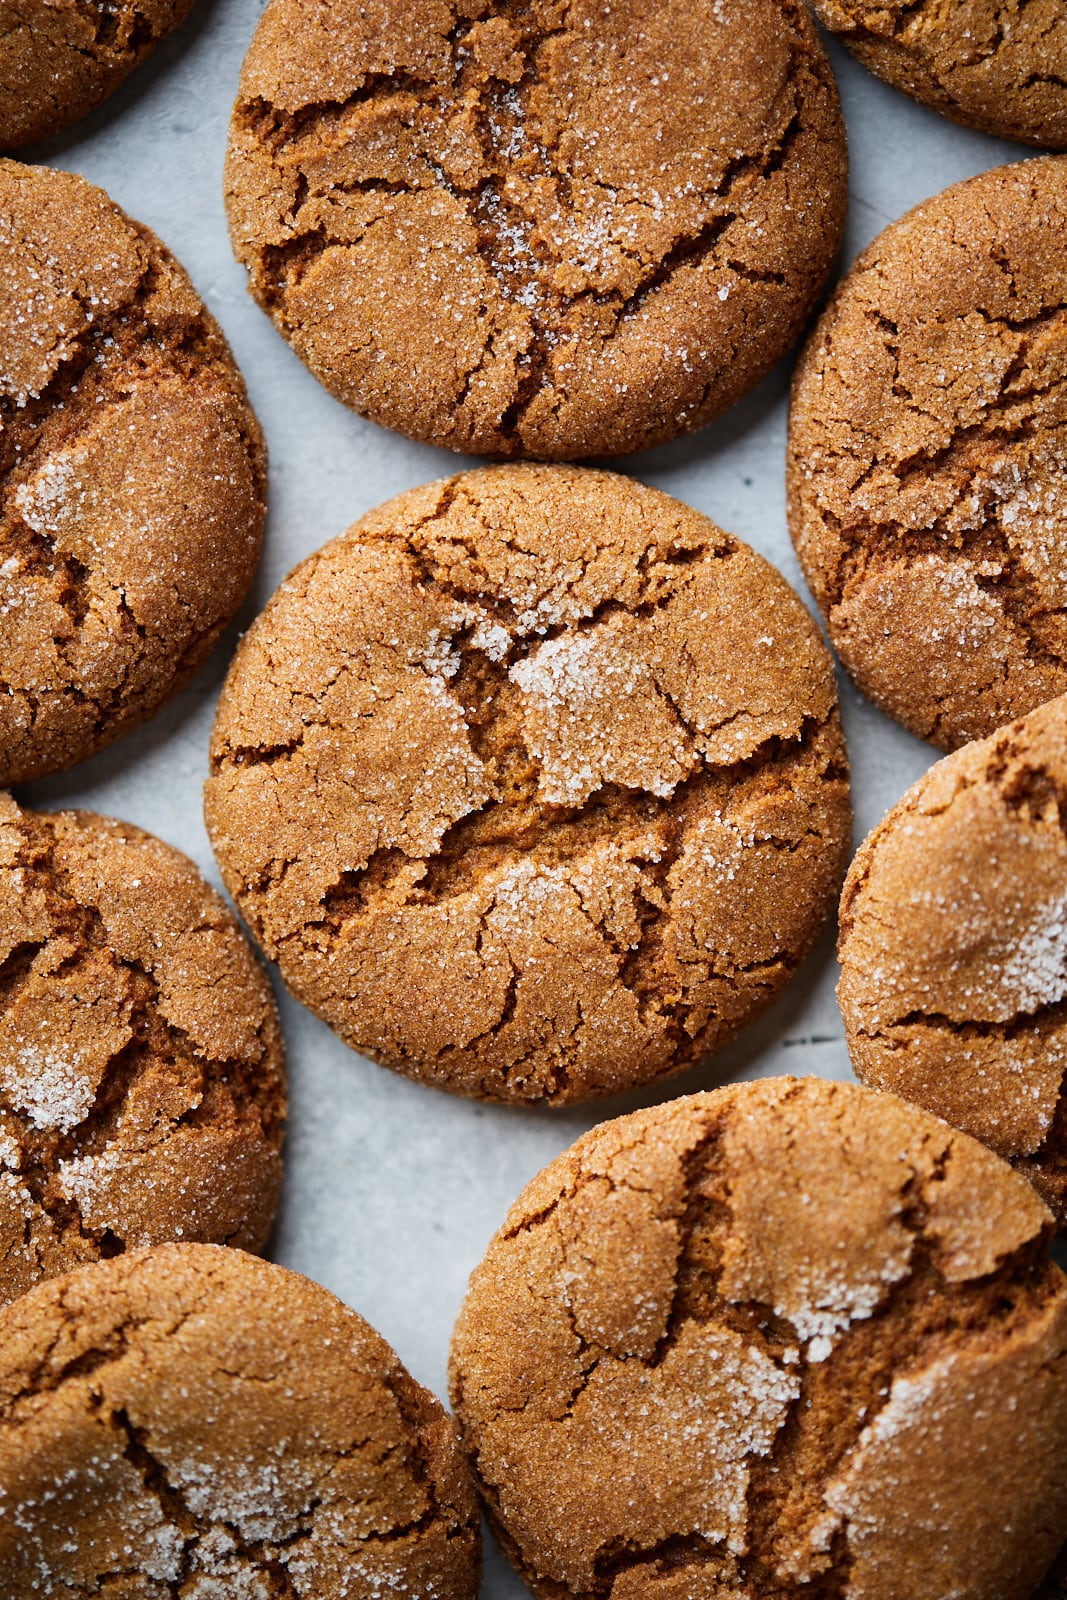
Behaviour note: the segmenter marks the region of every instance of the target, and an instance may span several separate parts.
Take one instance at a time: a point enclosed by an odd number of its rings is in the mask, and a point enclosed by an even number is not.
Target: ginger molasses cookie
[[[450,1420],[436,1400],[410,1377],[393,1351],[363,1319],[314,1282],[238,1251],[203,1245],[164,1245],[44,1283],[0,1315],[0,1559],[9,1597],[51,1596],[77,1600],[111,1593],[138,1600],[181,1594],[189,1600],[268,1600],[275,1596],[354,1600],[402,1594],[416,1600],[475,1600],[481,1550],[475,1500]]]
[[[1009,12],[991,0],[951,0],[939,6],[908,5],[905,0],[875,4],[870,0],[812,0],[817,16],[862,64],[881,79],[952,120],[985,132],[1046,148],[1067,149],[1067,16],[1056,0],[1014,5]]]
[[[10,150],[57,133],[105,99],[150,53],[160,39],[177,27],[191,8],[192,0],[98,0],[92,4],[75,0],[0,0],[0,150]]]
[[[981,1145],[896,1098],[825,1080],[770,1079],[679,1100],[596,1127],[543,1171],[520,1196],[475,1273],[454,1334],[451,1377],[454,1408],[493,1526],[538,1600],[801,1600],[814,1595],[869,1600],[1027,1600],[1067,1530],[1067,1282],[1048,1257],[1051,1218],[1027,1184]]]
[[[740,398],[796,338],[837,253],[847,196],[844,131],[829,63],[801,0],[540,0],[377,0],[270,0],[246,58],[231,127],[226,183],[232,241],[253,293],[303,360],[335,396],[373,420],[419,439],[477,454],[564,459],[635,451],[697,428]]]
[[[916,783],[870,834],[852,864],[842,898],[839,995],[852,1061],[861,1080],[907,1097],[983,1141],[1029,1177],[1062,1224],[1067,1219],[1067,697],[940,761]]]
[[[191,676],[236,610],[256,566],[265,515],[265,456],[261,436],[227,344],[180,266],[154,235],[125,216],[103,191],[70,174],[0,160],[0,785],[67,768],[144,719]]]
[[[259,1250],[270,1233],[281,1177],[281,1147],[286,1098],[281,1034],[269,986],[232,914],[184,855],[133,826],[85,812],[33,813],[0,794],[0,1305],[42,1279],[123,1250],[175,1238],[228,1242]]]
[[[288,577],[241,643],[218,707],[206,794],[207,825],[228,888],[293,992],[358,1049],[393,1068],[457,1092],[497,1099],[571,1101],[627,1088],[686,1066],[725,1041],[786,983],[819,930],[843,867],[850,826],[847,769],[830,658],[812,621],[782,577],[753,551],[683,504],[622,477],[582,469],[515,465],[469,473],[397,496],[318,552]]]
[[[882,233],[854,265],[803,352],[794,385],[789,447],[789,521],[799,557],[842,660],[862,690],[906,727],[946,749],[980,737],[1067,689],[1067,159],[1048,158],[992,170],[928,200]]]

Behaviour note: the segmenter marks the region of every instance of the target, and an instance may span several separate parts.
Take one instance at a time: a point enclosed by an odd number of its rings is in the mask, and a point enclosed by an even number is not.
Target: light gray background
[[[834,990],[837,975],[832,928],[778,1003],[712,1064],[647,1092],[560,1113],[480,1106],[407,1082],[353,1054],[277,985],[289,1055],[291,1098],[286,1184],[272,1255],[325,1285],[367,1317],[392,1344],[416,1377],[444,1397],[448,1339],[470,1272],[521,1186],[580,1133],[604,1117],[722,1081],[788,1072],[851,1077]],[[249,298],[228,242],[220,187],[227,126],[241,62],[262,8],[262,0],[199,0],[192,17],[112,99],[65,137],[27,153],[34,159],[76,171],[104,187],[127,212],[153,227],[181,260],[232,343],[270,449],[270,510],[263,561],[238,623],[244,627],[295,563],[380,501],[406,488],[460,469],[467,460],[396,436],[348,412],[310,376]],[[201,794],[213,708],[237,636],[232,628],[189,688],[147,725],[71,773],[18,790],[24,804],[84,806],[133,821],[187,852],[214,883],[221,884],[202,822]],[[831,44],[848,127],[851,162],[850,207],[842,267],[888,222],[950,183],[1030,153],[1024,148],[957,128],[882,85]],[[783,474],[788,360],[729,414],[696,435],[615,465],[689,502],[760,550],[806,595],[786,530]],[[841,680],[845,726],[853,770],[857,843],[937,755],[875,711]],[[490,1544],[483,1593],[487,1600],[516,1600],[527,1593]]]

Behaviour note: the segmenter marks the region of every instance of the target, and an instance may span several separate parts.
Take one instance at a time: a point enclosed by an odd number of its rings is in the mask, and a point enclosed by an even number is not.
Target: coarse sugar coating
[[[809,1600],[1027,1600],[1067,1531],[1067,1282],[1048,1257],[1052,1218],[1028,1185],[980,1144],[895,1097],[825,1080],[781,1078],[731,1086],[622,1117],[590,1131],[527,1186],[475,1272],[452,1340],[451,1385],[455,1412],[493,1527],[538,1600]]]
[[[129,219],[103,191],[70,174],[4,160],[0,162],[0,786],[66,769],[152,714],[194,672],[234,613],[255,570],[265,516],[265,455],[261,435],[226,342],[176,260],[150,231]]]
[[[844,130],[831,69],[804,4],[792,0],[270,0],[246,58],[231,125],[225,187],[232,240],[256,298],[317,377],[344,403],[401,433],[474,454],[563,460],[633,452],[699,427],[745,393],[797,337],[836,256],[848,184]]]
[[[126,1600],[254,1600],[372,1600],[403,1595],[415,1600],[474,1600],[478,1587],[480,1540],[475,1499],[452,1425],[439,1403],[410,1377],[393,1351],[360,1316],[301,1275],[234,1250],[208,1245],[164,1245],[52,1279],[0,1313],[0,1566],[10,1600],[83,1600],[106,1594]]]
[[[836,649],[860,688],[907,728],[947,749],[978,738],[1067,689],[1067,158],[1048,158],[995,169],[938,194],[886,229],[855,263],[806,346],[795,376],[789,440],[789,516],[794,543]]]
[[[940,761],[917,782],[869,835],[852,864],[841,900],[839,999],[853,1065],[861,1080],[912,1100],[980,1139],[1027,1176],[1063,1225],[1067,1223],[1067,697],[1060,697],[997,733]]]
[[[229,909],[182,854],[131,825],[85,812],[33,813],[0,793],[0,1305],[39,1282],[87,1262],[172,1238],[225,1242],[260,1250],[268,1239],[281,1181],[281,1149],[286,1103],[283,1049],[278,1018],[265,977]]]
[[[242,641],[219,703],[204,801],[209,832],[228,888],[293,992],[356,1048],[401,1071],[458,1092],[497,1099],[565,1102],[619,1090],[682,1068],[724,1042],[787,982],[816,936],[843,872],[850,828],[847,769],[830,657],[811,619],[780,574],[753,551],[680,502],[620,476],[578,468],[512,465],[463,474],[399,495],[309,558],[281,587]]]

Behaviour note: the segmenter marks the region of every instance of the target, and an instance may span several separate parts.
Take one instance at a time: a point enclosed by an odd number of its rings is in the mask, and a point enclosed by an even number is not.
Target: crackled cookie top
[[[630,452],[700,426],[747,390],[795,338],[834,258],[843,222],[846,182],[844,135],[832,73],[804,6],[793,0],[483,0],[270,0],[246,60],[231,126],[226,192],[232,239],[258,300],[322,382],[346,404],[403,433],[471,453],[563,459]]]
[[[1027,1184],[981,1145],[894,1097],[817,1079],[771,1079],[679,1100],[596,1127],[532,1180],[476,1270],[452,1340],[453,1406],[491,1519],[526,1582],[542,1600],[801,1600],[805,1598],[1026,1600],[1067,1530],[1067,1282],[1047,1258],[1051,1218]]]
[[[178,1237],[263,1247],[270,1231],[281,1178],[285,1086],[281,1032],[268,984],[231,913],[183,855],[133,826],[83,812],[34,813],[0,794],[0,1305],[40,1280],[124,1250]]]
[[[264,520],[265,460],[261,437],[227,345],[177,262],[151,232],[128,219],[101,190],[70,174],[0,160],[0,785],[67,768],[149,715],[196,669],[235,610],[255,569]]]
[[[937,763],[874,829],[852,863],[842,900],[839,997],[855,1069],[865,1082],[896,1091],[978,1137],[1026,1174],[1063,1223],[1067,1219],[1067,698],[1059,698],[992,736]]]
[[[936,196],[884,231],[855,264],[804,351],[795,381],[789,441],[790,523],[798,553],[841,658],[863,691],[911,730],[946,749],[979,737],[1067,689],[1067,160],[1051,158],[995,169]]]
[[[1053,149],[1067,148],[1067,15],[1057,0],[1041,0],[1004,7],[993,0],[956,0],[940,5],[889,0],[813,0],[818,17],[864,66],[888,83],[953,120],[995,135]]]
[[[403,1595],[419,1600],[475,1600],[481,1548],[474,1498],[449,1418],[362,1318],[308,1279],[235,1250],[203,1245],[164,1245],[45,1283],[0,1314],[0,1563],[8,1595],[73,1600],[120,1594],[123,1600],[277,1600],[367,1600]]]
[[[292,573],[242,642],[218,707],[206,796],[208,827],[229,890],[292,989],[360,1051],[452,1090],[497,1098],[570,1100],[613,1091],[681,1067],[721,1043],[787,981],[818,931],[842,868],[851,815],[831,662],[814,625],[785,581],[763,559],[685,505],[624,478],[569,467],[490,468],[409,492],[379,508]]]
[[[103,100],[148,55],[159,40],[179,24],[191,7],[192,0],[94,0],[0,0],[0,150],[9,150],[54,135]]]

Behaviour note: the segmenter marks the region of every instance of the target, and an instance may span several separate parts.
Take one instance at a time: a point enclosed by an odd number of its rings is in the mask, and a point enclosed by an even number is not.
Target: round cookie
[[[107,0],[90,6],[79,0],[0,0],[0,150],[8,151],[57,133],[105,99],[151,52],[160,39],[177,27],[191,8],[192,0]]]
[[[883,232],[856,262],[808,342],[795,377],[789,439],[789,514],[794,543],[837,650],[861,689],[906,727],[946,749],[983,736],[1067,688],[1067,159],[1048,158],[992,170],[930,199]]]
[[[231,126],[226,185],[231,237],[253,293],[298,354],[333,394],[371,419],[418,439],[476,454],[562,460],[633,452],[699,427],[746,393],[798,336],[836,254],[843,226],[847,172],[844,132],[832,70],[801,0],[546,0],[503,6],[480,0],[270,0],[246,58]]]
[[[626,478],[578,468],[513,465],[460,475],[398,496],[319,551],[288,577],[241,643],[219,703],[206,794],[207,827],[228,888],[292,991],[354,1047],[400,1071],[461,1093],[495,1099],[562,1103],[620,1090],[682,1068],[723,1043],[785,984],[816,936],[843,871],[850,830],[847,769],[831,661],[815,625],[785,581],[766,561],[692,509]]]
[[[282,1038],[268,983],[231,913],[183,855],[137,828],[86,812],[33,813],[0,794],[0,1305],[41,1280],[128,1249],[180,1237],[262,1248],[270,1234],[281,1178],[281,1148],[286,1102]]]
[[[992,736],[962,749],[931,768],[868,836],[850,868],[841,903],[839,1000],[854,1068],[863,1081],[916,1102],[981,1140],[1027,1175],[1063,1225],[1067,1221],[1067,698],[1063,696]]]
[[[278,1596],[362,1600],[401,1594],[428,1600],[475,1600],[481,1547],[475,1501],[451,1423],[436,1399],[411,1379],[393,1351],[358,1314],[300,1275],[227,1248],[167,1244],[45,1283],[0,1314],[0,1562],[11,1596],[50,1595],[69,1600],[114,1593],[124,1600],[266,1600]]]
[[[882,80],[952,120],[994,135],[1052,149],[1067,149],[1067,18],[1057,0],[1015,5],[1008,13],[993,0],[952,0],[938,7],[908,5],[905,0],[874,4],[869,0],[812,0],[817,16],[860,62]]]
[[[234,613],[255,570],[265,515],[265,454],[259,429],[226,342],[178,263],[151,232],[127,218],[103,191],[70,174],[0,160],[0,786],[72,766],[148,716],[191,676]]]
[[[679,1100],[596,1127],[549,1166],[520,1195],[475,1273],[454,1334],[451,1383],[455,1411],[494,1529],[538,1600],[800,1600],[816,1594],[879,1600],[1027,1600],[1067,1530],[1067,1281],[1047,1257],[1051,1219],[1028,1185],[981,1145],[894,1097],[823,1080],[770,1079]]]

